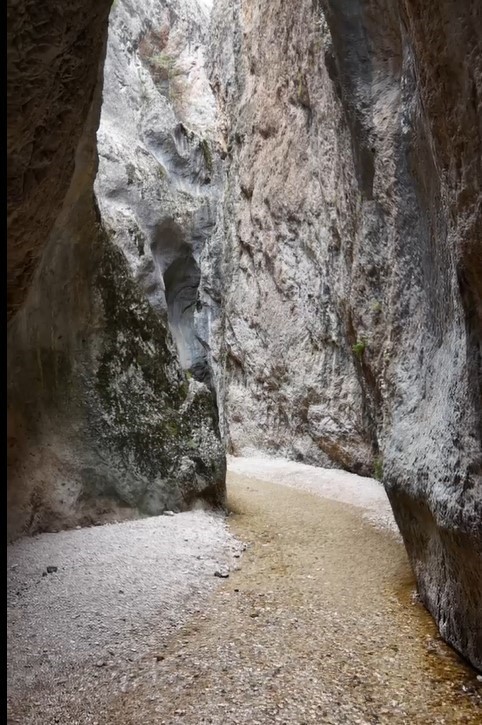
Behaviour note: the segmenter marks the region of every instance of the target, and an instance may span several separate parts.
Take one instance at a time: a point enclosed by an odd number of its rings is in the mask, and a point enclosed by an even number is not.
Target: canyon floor
[[[8,723],[23,725],[59,723],[130,725],[187,723],[191,725],[302,723],[480,723],[482,702],[480,678],[439,639],[431,619],[415,596],[413,579],[382,488],[377,482],[342,472],[317,469],[292,462],[252,458],[231,460],[228,487],[231,515],[227,518],[200,511],[44,535],[16,542],[8,551]]]

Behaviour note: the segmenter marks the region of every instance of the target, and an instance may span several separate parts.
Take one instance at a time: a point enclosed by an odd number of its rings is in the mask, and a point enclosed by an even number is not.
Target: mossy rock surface
[[[152,514],[153,482],[166,489],[166,497],[158,490],[154,498],[159,501],[166,499],[168,505],[183,507],[185,501],[220,483],[224,475],[224,455],[218,433],[216,404],[212,392],[195,381],[188,381],[180,369],[174,346],[164,322],[143,297],[137,285],[130,275],[124,256],[104,234],[103,252],[95,282],[103,312],[104,332],[96,344],[96,364],[90,392],[89,423],[95,444],[111,461],[114,468],[124,470],[114,486],[120,498],[130,505],[141,507],[147,493],[151,490],[149,509]],[[157,507],[161,511],[165,504],[159,503]]]

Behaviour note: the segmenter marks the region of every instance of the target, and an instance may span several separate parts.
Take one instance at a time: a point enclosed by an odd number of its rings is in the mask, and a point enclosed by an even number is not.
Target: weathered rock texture
[[[321,13],[306,2],[288,9],[284,3],[231,4],[218,24],[212,76],[226,114],[227,139],[230,161],[224,209],[224,264],[223,268],[224,364],[220,370],[220,387],[224,392],[224,422],[231,449],[239,455],[258,448],[327,466],[336,461],[354,472],[367,473],[371,471],[372,445],[370,434],[374,413],[365,400],[370,395],[357,372],[361,362],[350,348],[358,339],[348,297],[354,276],[351,268],[355,231],[352,207],[357,202],[344,189],[353,176],[348,135],[338,133],[343,111],[333,91],[324,62],[323,47],[327,34]],[[378,314],[370,310],[378,300],[375,290],[367,290],[362,311],[370,320]],[[257,30],[265,10],[269,21],[262,32]],[[274,21],[279,13],[280,26]]]
[[[225,139],[229,154],[226,193],[220,223],[219,264],[223,271],[223,335],[219,343],[218,384],[224,398],[223,423],[234,453],[262,449],[325,465],[331,462],[357,472],[373,471],[383,478],[419,584],[420,593],[445,638],[474,664],[482,668],[482,541],[481,370],[480,365],[482,268],[481,183],[482,16],[477,0],[435,2],[354,0],[289,3],[285,0],[220,0],[215,6],[212,77],[225,123]]]
[[[124,255],[112,238],[112,230],[102,228],[92,190],[97,167],[96,140],[102,85],[99,79],[92,108],[77,146],[74,172],[60,214],[49,212],[55,221],[26,301],[13,320],[9,332],[9,417],[10,423],[9,536],[61,527],[137,512],[158,513],[166,508],[183,509],[199,498],[222,504],[224,492],[225,456],[219,437],[216,404],[212,392],[203,384],[184,375],[166,320],[149,304]],[[58,134],[69,132],[59,119],[59,129],[51,128],[51,144],[55,145]],[[50,102],[55,103],[57,87],[54,80]],[[89,61],[97,67],[99,59],[92,54]],[[23,239],[22,229],[13,224],[17,234]],[[45,23],[51,22],[47,5]],[[34,11],[26,9],[27,21]]]
[[[145,0],[141,3],[130,0],[118,0],[111,14],[101,122],[98,135],[99,171],[96,183],[96,193],[103,224],[109,231],[116,246],[123,251],[133,275],[153,308],[167,323],[174,337],[182,367],[199,380],[210,384],[208,329],[212,303],[201,282],[202,267],[206,262],[207,244],[214,227],[221,180],[219,156],[214,146],[216,105],[204,66],[204,49],[209,16],[203,6],[192,0]]]
[[[103,60],[107,30],[107,21],[111,0],[74,0],[66,5],[58,0],[47,0],[40,5],[32,0],[9,0],[7,7],[8,37],[8,86],[7,151],[8,155],[7,198],[8,226],[8,317],[12,315],[25,299],[34,271],[69,187],[74,169],[74,157],[97,86],[99,62]]]

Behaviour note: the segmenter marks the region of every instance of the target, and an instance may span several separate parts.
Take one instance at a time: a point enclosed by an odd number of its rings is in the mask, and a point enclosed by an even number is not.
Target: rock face
[[[477,667],[482,668],[482,458],[481,454],[482,188],[482,68],[482,12],[476,0],[396,3],[355,0],[286,3],[281,0],[219,0],[215,6],[211,75],[223,118],[228,160],[226,191],[218,232],[226,240],[218,248],[218,267],[222,269],[223,328],[219,343],[218,387],[225,406],[221,418],[232,450],[239,454],[259,449],[382,477],[416,574],[421,595],[445,638]]]
[[[225,454],[219,437],[216,401],[211,390],[193,377],[207,378],[206,358],[190,338],[184,351],[194,375],[189,379],[183,372],[167,319],[150,303],[111,227],[103,225],[94,201],[93,186],[97,169],[96,140],[101,94],[99,81],[91,111],[76,150],[75,169],[60,214],[53,207],[49,213],[55,221],[26,301],[13,319],[9,331],[9,428],[10,458],[8,511],[9,537],[113,517],[129,516],[138,511],[154,514],[167,509],[184,509],[200,498],[219,505],[224,501]],[[188,270],[166,270],[168,299],[174,334],[183,335],[191,320],[181,301],[198,273],[194,253],[189,256],[180,213],[171,226],[159,224],[157,242],[167,238],[183,251],[171,259],[184,262]],[[200,215],[196,233],[201,236],[203,211],[186,201],[185,217]],[[128,210],[118,221],[120,238],[131,219]],[[205,173],[200,157],[207,158],[208,145],[195,157]],[[23,239],[22,227],[13,219],[14,233]],[[161,202],[157,196],[147,200],[144,212],[147,216],[149,203]],[[149,286],[150,299],[158,300],[155,289]],[[115,71],[120,78],[124,70],[120,65]],[[68,132],[59,119],[59,132]],[[89,61],[97,66],[97,58],[91,55]],[[56,143],[55,127],[50,144]]]
[[[223,373],[220,377],[220,398],[224,400],[224,424],[231,451],[243,455],[259,448],[324,466],[336,464],[361,474],[372,471],[372,430],[376,414],[359,371],[363,359],[352,351],[359,335],[348,298],[353,281],[352,262],[355,232],[354,199],[344,190],[353,178],[349,138],[338,133],[343,111],[332,89],[322,50],[327,37],[322,14],[306,2],[289,9],[282,3],[221,4],[215,32],[212,78],[226,116],[226,145],[231,153],[224,208],[223,311],[225,318],[222,345]],[[363,313],[369,322],[380,317],[378,289],[365,291]],[[270,20],[262,34],[256,30],[264,11]],[[283,23],[278,27],[275,18],[279,15]]]
[[[383,478],[423,596],[445,639],[482,669],[482,466],[481,437],[482,237],[482,16],[477,0],[384,1],[380,0],[216,0],[210,54],[210,78],[217,97],[219,124],[204,65],[208,2],[117,0],[111,18],[103,112],[98,138],[100,165],[94,201],[93,187],[97,169],[96,135],[101,101],[101,72],[108,5],[85,0],[64,6],[9,2],[9,315],[9,473],[8,506],[10,536],[119,516],[186,508],[198,498],[223,503],[225,461],[213,388],[222,402],[221,425],[232,452],[266,451]]]
[[[116,246],[123,251],[133,275],[152,307],[168,325],[175,341],[182,367],[201,382],[211,383],[207,328],[213,306],[200,280],[216,218],[221,178],[219,156],[215,147],[215,127],[216,105],[204,66],[204,49],[209,18],[206,10],[196,2],[177,0],[173,2],[118,0],[111,13],[109,43],[105,66],[105,83],[101,122],[98,135],[99,169],[96,184],[96,194],[104,228],[109,230]]]
[[[7,195],[8,229],[7,309],[9,319],[25,299],[34,271],[67,192],[73,175],[75,151],[84,131],[84,127],[98,82],[99,63],[103,61],[107,30],[107,21],[111,0],[73,0],[67,7],[57,0],[47,0],[40,7],[30,0],[9,0],[7,7],[8,31],[8,110],[7,127],[8,179]]]

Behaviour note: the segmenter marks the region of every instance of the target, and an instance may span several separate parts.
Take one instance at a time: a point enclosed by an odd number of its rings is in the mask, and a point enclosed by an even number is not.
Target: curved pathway
[[[431,620],[414,595],[414,585],[401,542],[388,521],[390,517],[383,491],[376,482],[358,479],[369,488],[357,497],[355,476],[345,481],[356,506],[346,503],[342,480],[330,490],[330,472],[323,472],[327,479],[315,481],[317,468],[297,467],[298,477],[292,475],[297,464],[275,462],[264,465],[232,461],[229,482],[232,533],[247,543],[247,550],[202,610],[192,613],[181,629],[152,645],[156,631],[152,631],[150,652],[121,675],[128,684],[119,690],[115,676],[106,676],[81,697],[53,697],[47,719],[31,717],[23,722],[97,723],[101,725],[202,724],[222,725],[315,724],[426,724],[479,723],[481,714],[480,681],[438,637]],[[290,487],[252,477],[259,470],[265,479],[289,478]]]

